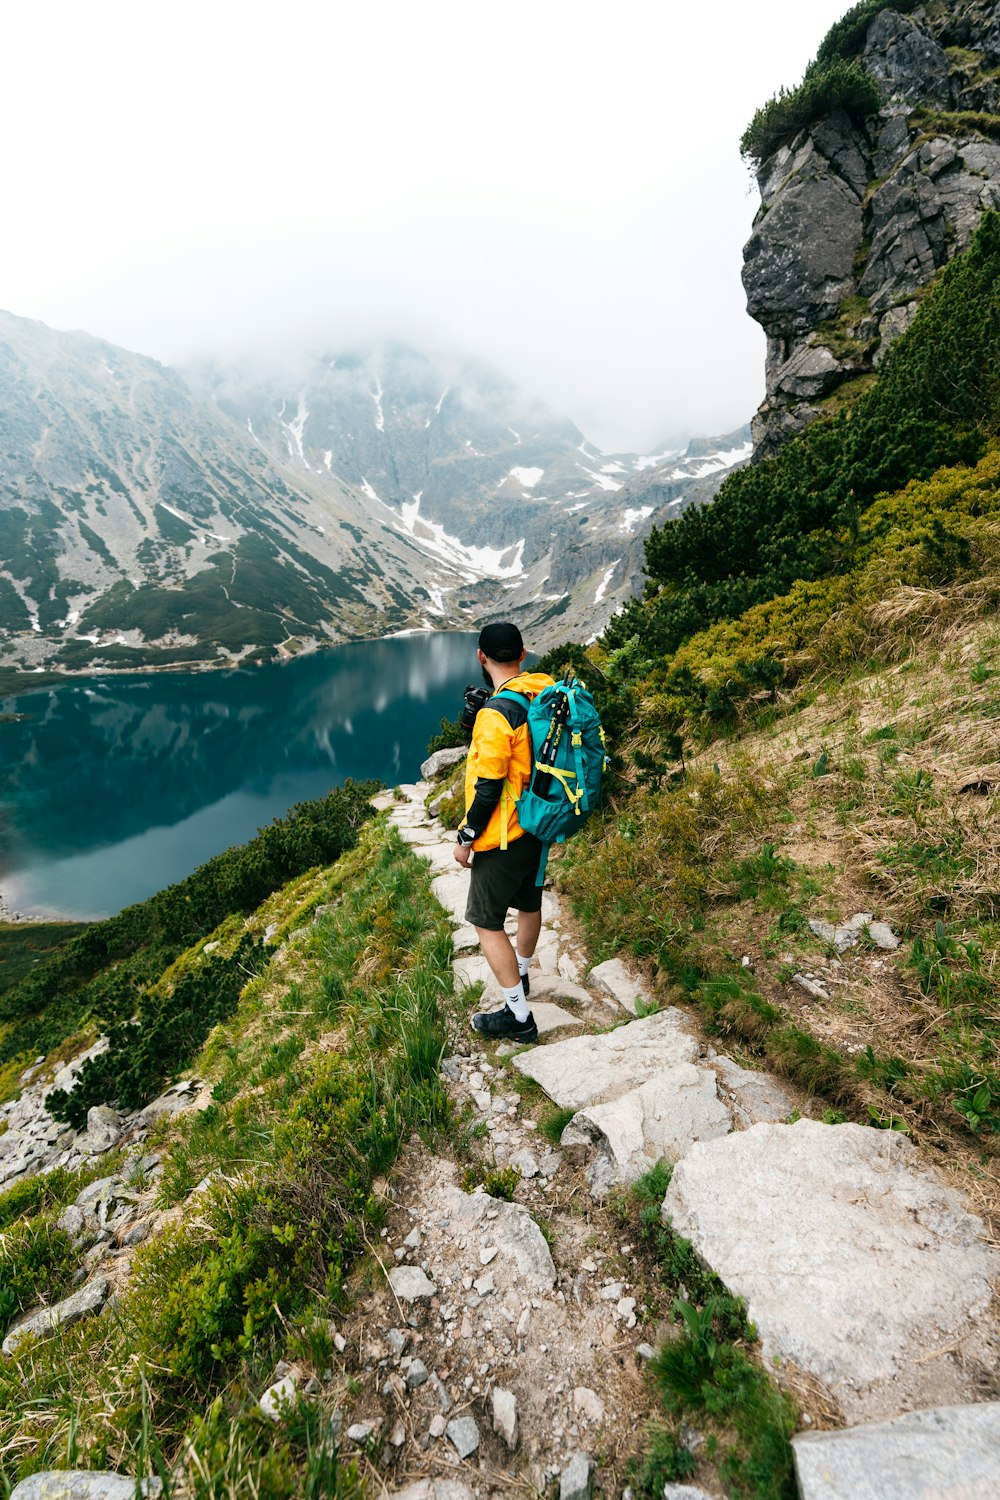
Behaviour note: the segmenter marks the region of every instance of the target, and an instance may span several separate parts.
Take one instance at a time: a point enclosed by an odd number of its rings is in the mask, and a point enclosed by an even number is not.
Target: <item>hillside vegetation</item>
[[[652,967],[665,993],[696,1003],[708,1027],[809,1090],[839,1116],[907,1131],[940,1147],[983,1185],[984,1202],[997,1211],[994,1172],[1000,1117],[1000,977],[995,966],[1000,914],[1000,638],[994,622],[1000,598],[1000,384],[1000,217],[989,215],[968,251],[943,273],[908,333],[893,347],[874,386],[844,415],[816,424],[777,458],[729,477],[712,506],[668,523],[649,537],[647,594],[617,617],[592,655],[604,710],[625,727],[609,813],[569,846],[560,872],[599,954],[627,946]],[[841,957],[809,927],[809,919],[841,922],[859,910],[893,923],[902,945],[891,959],[865,943]],[[813,973],[828,997],[808,996],[793,977]]]

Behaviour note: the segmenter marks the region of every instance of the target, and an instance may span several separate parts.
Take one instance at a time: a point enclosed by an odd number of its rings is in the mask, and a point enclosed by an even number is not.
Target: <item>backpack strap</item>
[[[500,850],[506,850],[508,846],[509,814],[511,802],[516,804],[517,797],[509,780],[505,779],[501,793],[500,808]],[[532,701],[528,696],[517,691],[501,688],[492,695],[494,698],[502,696],[521,703],[529,711]]]

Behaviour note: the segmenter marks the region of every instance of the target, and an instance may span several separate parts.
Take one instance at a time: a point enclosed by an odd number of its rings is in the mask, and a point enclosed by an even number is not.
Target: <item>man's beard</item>
[[[482,674],[484,682],[490,689],[492,693],[494,685],[490,675],[486,668],[482,666]]]

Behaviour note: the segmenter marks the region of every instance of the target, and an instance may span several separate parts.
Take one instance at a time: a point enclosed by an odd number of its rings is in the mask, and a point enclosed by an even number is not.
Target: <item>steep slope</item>
[[[991,0],[964,0],[948,4],[901,4],[895,9],[863,0],[826,37],[800,88],[774,98],[757,113],[743,140],[744,153],[757,164],[761,206],[743,256],[748,309],[767,334],[766,397],[753,422],[755,460],[775,454],[790,435],[863,389],[894,339],[908,327],[929,284],[955,254],[965,249],[983,212],[1000,208],[1000,25]]]
[[[464,576],[455,566],[415,544],[348,484],[328,474],[322,486],[278,463],[223,414],[195,398],[180,377],[152,361],[82,334],[58,334],[39,324],[0,313],[0,426],[4,460],[0,494],[0,656],[5,665],[72,667],[98,660],[108,663],[226,660],[419,624],[429,598]]]
[[[713,493],[725,469],[750,454],[743,433],[698,442],[685,454],[667,450],[652,456],[601,453],[573,425],[484,363],[431,355],[392,342],[370,350],[316,354],[289,372],[205,363],[188,373],[195,389],[205,394],[298,476],[319,487],[344,480],[393,512],[400,530],[451,565],[464,569],[466,584],[454,597],[459,609],[477,619],[501,609],[518,619],[542,646],[567,635],[590,639],[641,583],[641,544],[656,511],[673,514]],[[435,597],[430,616],[446,611],[446,599]]]
[[[430,358],[396,345],[372,355],[316,359],[293,378],[201,367],[185,379],[157,363],[81,333],[64,333],[0,313],[0,425],[5,465],[0,487],[0,666],[37,670],[263,659],[330,642],[404,629],[467,627],[498,611],[518,617],[541,646],[568,632],[590,638],[639,585],[641,541],[663,496],[640,501],[632,491],[662,459],[601,455],[574,428],[485,366]],[[675,511],[704,491],[677,463],[669,503]]]

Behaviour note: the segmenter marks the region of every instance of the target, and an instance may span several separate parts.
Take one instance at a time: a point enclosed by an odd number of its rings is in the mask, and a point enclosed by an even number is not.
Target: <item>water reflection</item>
[[[276,666],[224,673],[187,673],[95,678],[1,701],[0,712],[29,715],[17,723],[0,723],[0,892],[15,909],[91,916],[113,911],[181,877],[216,851],[249,838],[257,827],[299,800],[317,796],[349,777],[376,777],[389,783],[415,778],[429,738],[443,716],[458,712],[462,686],[475,675],[475,636],[434,634],[355,644]]]

